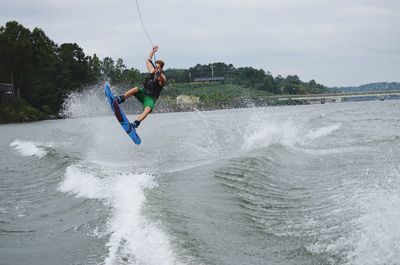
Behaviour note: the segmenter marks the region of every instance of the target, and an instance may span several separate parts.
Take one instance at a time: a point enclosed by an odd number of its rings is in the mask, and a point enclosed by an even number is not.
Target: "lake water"
[[[68,111],[72,119],[5,125],[0,125],[0,264],[50,264],[214,264],[219,265],[260,264],[400,264],[400,100],[299,106],[256,108],[205,112],[153,114],[138,129],[144,143],[139,146],[134,145],[112,116],[89,118],[80,117],[86,113],[110,113],[103,98],[101,103],[83,106],[79,99],[71,102]]]

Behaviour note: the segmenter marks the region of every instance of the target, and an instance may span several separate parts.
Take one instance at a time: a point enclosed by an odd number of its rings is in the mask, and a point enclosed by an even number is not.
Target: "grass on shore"
[[[12,103],[2,104],[0,106],[0,123],[23,122],[27,122],[41,120],[48,118],[45,114],[39,111],[24,100],[20,99]]]

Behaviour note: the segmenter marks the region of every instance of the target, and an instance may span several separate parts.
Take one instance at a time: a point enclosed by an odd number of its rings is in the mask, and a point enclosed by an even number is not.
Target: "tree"
[[[22,90],[24,89],[24,75],[27,70],[32,68],[33,44],[30,30],[25,28],[16,21],[7,22],[5,27],[0,27],[0,58],[4,75],[9,75],[10,81],[14,86],[16,90],[17,98],[19,98]]]
[[[102,62],[102,73],[106,76],[110,78],[115,69],[114,63],[113,59],[109,57],[105,57]]]
[[[251,67],[239,67],[233,74],[233,78],[235,81],[237,83],[253,87],[264,83],[265,75],[265,71],[261,69],[255,69]]]
[[[324,93],[327,89],[327,88],[320,84],[319,84],[314,80],[310,80],[309,82],[305,84],[306,87],[310,94],[311,93]]]
[[[117,60],[116,67],[115,66],[114,70],[111,75],[113,82],[118,83],[120,83],[122,80],[122,73],[126,68],[126,66],[125,66],[122,58],[118,58]]]
[[[29,78],[30,88],[28,93],[22,95],[25,99],[35,107],[41,109],[45,109],[45,112],[49,113],[57,110],[61,100],[57,96],[57,88],[55,82],[57,74],[57,58],[56,54],[58,46],[40,29],[36,27],[32,32],[32,39],[34,48],[32,62],[33,68],[26,74]]]
[[[168,82],[171,83],[177,82],[178,83],[183,83],[190,82],[191,76],[191,74],[189,70],[185,69],[167,69],[166,71],[165,69],[165,74],[168,78]]]
[[[261,89],[275,94],[279,93],[279,90],[276,82],[274,78],[271,74],[269,71],[265,77],[264,82],[261,88]]]
[[[89,74],[89,80],[94,83],[98,82],[101,76],[102,64],[97,55],[95,53],[92,58],[89,56],[87,60],[88,60]]]
[[[88,80],[88,74],[89,64],[88,59],[85,55],[82,48],[78,44],[74,43],[63,43],[58,50],[58,54],[62,67],[67,67],[70,73],[70,78],[73,84],[73,85],[69,86],[65,83],[66,87],[75,87],[81,84],[85,84]]]
[[[144,80],[139,70],[132,68],[128,69],[123,70],[120,83],[124,85],[138,85],[138,84],[143,82]]]
[[[283,93],[288,94],[298,94],[298,90],[300,84],[301,86],[301,82],[298,76],[296,75],[293,76],[289,75],[288,75],[284,81],[283,86]]]

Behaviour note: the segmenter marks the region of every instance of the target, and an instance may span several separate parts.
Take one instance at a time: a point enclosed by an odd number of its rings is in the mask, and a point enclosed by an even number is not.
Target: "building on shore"
[[[11,84],[0,83],[0,100],[1,104],[5,104],[13,102],[15,99],[15,93],[14,86]]]

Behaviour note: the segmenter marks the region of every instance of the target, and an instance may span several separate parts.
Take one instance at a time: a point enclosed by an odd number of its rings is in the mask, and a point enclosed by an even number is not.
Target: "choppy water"
[[[84,118],[0,126],[0,264],[228,264],[400,264],[400,101],[384,101],[232,110],[208,112],[153,114],[140,127],[143,145],[135,146],[123,132],[113,117]],[[81,102],[75,99],[68,110],[72,116],[82,114]],[[100,101],[94,109],[108,107]]]

